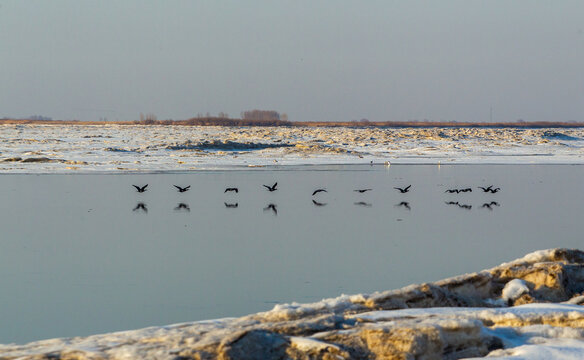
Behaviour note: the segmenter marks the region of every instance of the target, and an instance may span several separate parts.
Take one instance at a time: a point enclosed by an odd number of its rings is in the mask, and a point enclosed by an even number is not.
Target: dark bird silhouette
[[[496,189],[491,189],[490,192],[493,193],[493,194],[498,192],[499,190],[500,192],[500,188],[494,188]]]
[[[312,196],[313,196],[320,192],[327,192],[327,190],[323,189],[319,189],[315,190],[312,194]]]
[[[482,189],[484,193],[485,192],[490,192],[493,186],[494,185],[489,185],[491,186],[486,187],[488,188],[482,187],[479,186],[478,188]]]
[[[470,210],[472,209],[472,205],[460,204],[457,200],[456,202],[452,201],[448,202],[445,202],[445,204],[450,205],[454,205],[458,206],[458,207],[463,209]]]
[[[145,185],[141,187],[140,187],[136,185],[131,185],[136,188],[137,192],[142,193],[146,191],[146,187],[149,185],[147,184]]]
[[[188,204],[184,203],[180,203],[173,209],[176,211],[185,211],[190,212],[190,208]]]
[[[408,186],[404,188],[395,187],[393,188],[400,191],[400,193],[407,193],[409,190],[411,186],[412,185],[408,185]]]
[[[409,204],[409,202],[405,202],[405,201],[403,202],[399,202],[401,203],[394,205],[397,207],[403,207],[407,209],[407,210],[411,210],[411,208]]]
[[[472,192],[472,189],[470,188],[464,188],[466,189],[461,189],[458,191],[463,192]]]
[[[362,201],[360,202],[355,202],[354,205],[366,207],[371,207],[372,205],[371,203],[367,203]]]
[[[267,185],[262,185],[268,189],[268,191],[272,192],[277,190],[277,188],[276,188],[278,183],[277,182],[273,184],[271,187]]]
[[[312,202],[315,206],[326,206],[327,204],[328,203],[324,203],[318,202],[317,201],[313,199]]]
[[[174,187],[178,189],[178,191],[182,193],[183,192],[185,192],[189,190],[191,186],[190,185],[185,187],[184,188],[176,185],[173,185]]]
[[[457,189],[449,189],[444,192],[446,193],[458,193],[461,191]]]
[[[482,206],[482,208],[486,208],[492,211],[493,210],[492,207],[495,206],[499,207],[501,205],[497,202],[493,201],[489,203],[484,203]]]
[[[238,193],[238,188],[234,187],[230,188],[226,188],[224,192],[224,193],[229,192],[233,192]]]
[[[275,214],[273,215],[277,215],[277,205],[271,203],[262,210],[266,211],[273,210],[271,211]]]
[[[364,193],[368,191],[370,191],[373,189],[357,189],[353,191],[356,191],[354,192]]]
[[[236,208],[238,207],[238,203],[224,203],[225,207],[228,208]]]
[[[139,202],[133,210],[134,211],[141,211],[147,213],[148,211],[146,204]]]

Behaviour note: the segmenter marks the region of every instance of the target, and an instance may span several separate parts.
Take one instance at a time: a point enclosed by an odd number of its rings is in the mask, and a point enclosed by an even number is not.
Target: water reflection
[[[270,204],[266,206],[263,210],[264,211],[272,211],[274,215],[277,215],[277,205],[270,203]]]
[[[146,213],[148,212],[147,205],[145,203],[141,202],[139,202],[133,209],[134,212],[141,212]]]
[[[493,206],[500,207],[500,205],[499,203],[495,201],[491,201],[490,203],[484,203],[482,206],[482,208],[486,208],[491,211],[493,210]]]
[[[315,206],[325,206],[328,204],[326,203],[322,203],[317,201],[313,199],[312,202]]]
[[[236,208],[238,207],[238,203],[228,203],[224,202],[225,207],[228,208]]]
[[[180,202],[174,209],[175,211],[179,211],[190,212],[190,208],[188,204]]]
[[[408,202],[403,201],[395,205],[395,207],[403,207],[409,211],[410,209],[411,211],[411,208],[409,204],[409,202]]]
[[[361,202],[354,202],[354,205],[358,206],[367,207],[372,207],[372,205],[373,204],[369,203],[363,201],[359,201]]]
[[[457,200],[456,202],[452,201],[448,202],[445,202],[445,204],[450,205],[454,205],[458,206],[458,207],[466,210],[470,210],[472,209],[472,205],[464,204],[460,204]]]

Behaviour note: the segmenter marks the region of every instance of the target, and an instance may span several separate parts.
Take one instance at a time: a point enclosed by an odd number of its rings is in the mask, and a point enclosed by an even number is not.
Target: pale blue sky
[[[344,121],[365,118],[375,121],[422,119],[469,121],[488,121],[491,105],[495,121],[561,121],[584,120],[584,1],[300,1],[264,1],[26,0],[0,0],[0,116],[22,117],[38,113],[58,119],[98,120],[101,116],[113,120],[136,120],[141,113],[155,113],[159,119],[185,119],[200,113],[223,111],[236,118],[242,110],[257,108],[277,110],[288,114],[292,121]]]

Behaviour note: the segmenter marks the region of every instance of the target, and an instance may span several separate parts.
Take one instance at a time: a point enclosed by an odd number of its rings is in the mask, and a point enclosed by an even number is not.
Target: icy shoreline
[[[38,173],[188,171],[204,169],[276,165],[393,163],[398,164],[471,164],[475,163],[502,164],[584,164],[584,128],[533,129],[495,128],[395,128],[261,127],[194,127],[95,125],[1,125],[0,136],[3,140],[0,150],[0,173]]]
[[[349,296],[345,295],[311,304],[292,304],[278,305],[272,310],[243,317],[194,322],[84,337],[46,340],[22,345],[0,345],[0,356],[4,359],[117,359],[140,358],[167,359],[291,359],[442,358],[453,359],[489,356],[499,358],[554,358],[560,355],[565,359],[581,358],[584,348],[584,298],[584,252],[578,250],[552,249],[531,253],[520,259],[477,273],[467,274],[433,283],[413,285],[397,290]]]

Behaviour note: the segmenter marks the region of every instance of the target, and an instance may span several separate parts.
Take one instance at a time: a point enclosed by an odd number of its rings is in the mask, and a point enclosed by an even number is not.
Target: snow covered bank
[[[0,173],[92,172],[157,171],[178,171],[239,166],[319,164],[392,163],[492,163],[496,164],[557,163],[584,164],[584,129],[446,128],[419,128],[239,127],[154,126],[91,125],[1,125],[0,136],[3,140],[0,150]]]
[[[22,345],[0,345],[0,359],[121,359],[140,358],[163,359],[385,359],[455,359],[487,356],[512,359],[582,358],[584,351],[584,299],[584,252],[578,250],[552,249],[533,253],[495,268],[427,284],[413,285],[397,290],[349,296],[345,295],[311,304],[280,304],[272,310],[243,317],[181,324],[78,338],[46,340]]]

